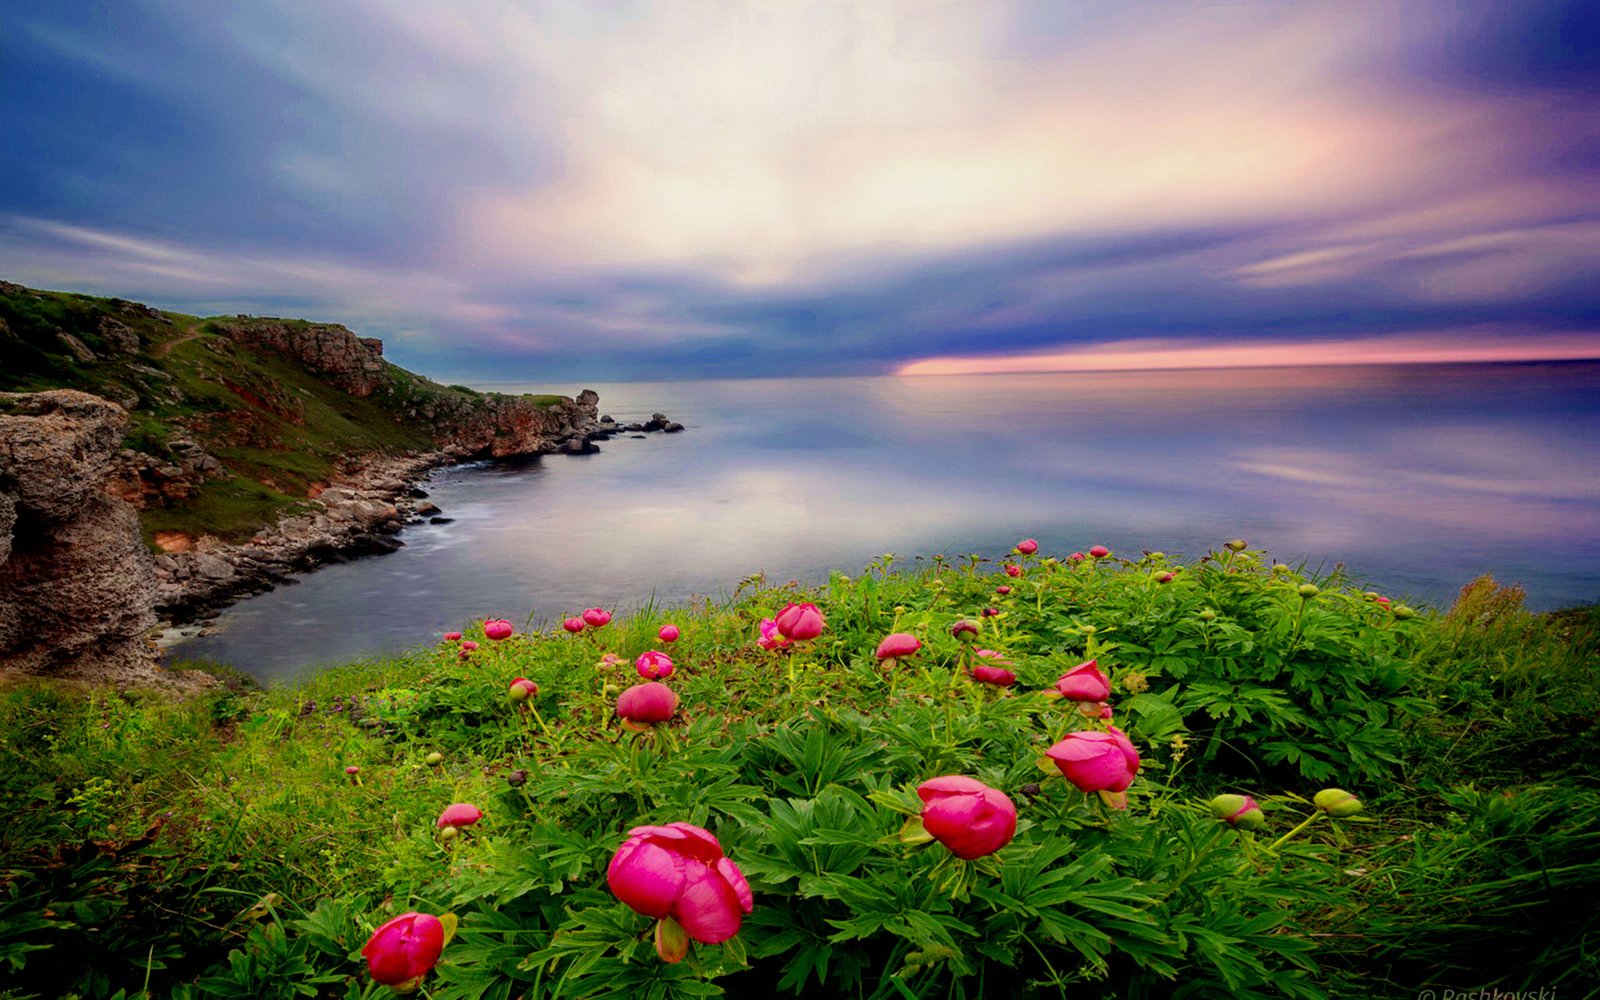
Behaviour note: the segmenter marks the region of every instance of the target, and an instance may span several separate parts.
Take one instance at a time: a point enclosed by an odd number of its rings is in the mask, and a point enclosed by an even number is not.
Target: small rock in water
[[[440,525],[453,523],[455,519],[450,517],[440,516],[435,516],[429,519],[429,524]]]

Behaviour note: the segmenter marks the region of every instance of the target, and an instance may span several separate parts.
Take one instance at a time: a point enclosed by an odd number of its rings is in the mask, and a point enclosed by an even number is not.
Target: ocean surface
[[[880,554],[1000,553],[1025,536],[1059,556],[1100,543],[1133,556],[1145,548],[1194,557],[1236,536],[1270,551],[1269,559],[1329,569],[1341,561],[1361,582],[1421,605],[1447,605],[1461,585],[1482,572],[1525,585],[1537,610],[1600,599],[1600,363],[1235,370],[920,378],[890,377],[600,384],[601,411],[627,422],[661,410],[688,427],[685,433],[603,442],[601,454],[506,464],[480,463],[438,471],[424,486],[454,524],[408,527],[400,552],[325,568],[225,611],[211,634],[179,645],[177,658],[220,658],[272,682],[303,676],[325,664],[424,645],[485,615],[547,625],[592,605],[619,609],[733,592],[741,578],[763,571],[770,581],[822,581],[831,567],[853,574]],[[573,393],[585,387],[480,383],[479,389]]]

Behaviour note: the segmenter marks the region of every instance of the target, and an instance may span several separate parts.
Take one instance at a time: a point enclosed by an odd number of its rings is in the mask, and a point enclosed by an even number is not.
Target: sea
[[[1151,549],[1191,559],[1237,537],[1276,560],[1326,573],[1341,564],[1360,584],[1422,607],[1448,607],[1461,586],[1482,573],[1524,586],[1536,611],[1600,600],[1600,363],[1295,368],[931,377],[798,378],[569,385],[478,382],[476,388],[506,392],[600,392],[601,411],[627,423],[661,411],[686,426],[684,433],[615,437],[592,455],[464,464],[436,471],[422,486],[452,523],[407,527],[398,552],[329,566],[226,609],[205,634],[177,645],[171,658],[227,661],[269,683],[299,680],[331,664],[423,646],[486,615],[540,628],[594,605],[620,612],[729,595],[749,576],[815,585],[835,569],[852,574],[886,553],[908,567],[937,554],[999,557],[1020,538],[1037,538],[1043,554],[1064,555],[1099,544],[1130,557]]]

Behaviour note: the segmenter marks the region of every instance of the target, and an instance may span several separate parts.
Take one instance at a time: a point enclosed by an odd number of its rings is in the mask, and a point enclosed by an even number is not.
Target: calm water
[[[323,664],[427,643],[485,614],[546,623],[595,604],[618,608],[732,591],[740,578],[763,569],[771,580],[820,580],[834,566],[852,573],[878,554],[998,553],[1027,535],[1056,555],[1102,543],[1127,554],[1146,548],[1192,556],[1235,536],[1270,549],[1272,559],[1331,567],[1338,560],[1371,585],[1425,603],[1447,603],[1461,584],[1482,571],[1527,585],[1531,604],[1544,609],[1600,596],[1600,364],[1123,373],[911,379],[879,378],[597,385],[603,410],[625,421],[660,409],[688,426],[683,434],[611,441],[594,457],[551,457],[525,465],[476,465],[441,471],[425,486],[455,524],[407,528],[399,553],[329,567],[226,611],[216,634],[186,642],[177,655],[216,657],[274,681],[304,674]],[[484,385],[506,391],[550,391],[548,386]]]

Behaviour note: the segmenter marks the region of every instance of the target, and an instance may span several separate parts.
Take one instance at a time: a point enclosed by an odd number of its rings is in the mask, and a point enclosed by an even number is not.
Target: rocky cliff
[[[128,418],[119,406],[86,393],[65,390],[28,394],[0,393],[0,669],[28,674],[105,679],[131,684],[158,679],[154,650],[143,635],[156,621],[154,568],[151,554],[141,540],[137,516],[132,507],[102,491],[114,466]]]

